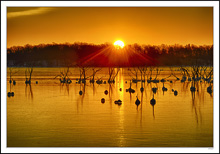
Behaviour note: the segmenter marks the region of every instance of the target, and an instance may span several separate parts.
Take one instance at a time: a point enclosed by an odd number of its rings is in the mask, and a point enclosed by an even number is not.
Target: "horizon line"
[[[71,42],[59,43],[54,42],[50,43],[46,43],[32,44],[26,43],[28,44],[20,45],[13,45],[6,48],[8,49],[12,47],[25,47],[27,45],[33,46],[46,45],[50,45],[54,44],[59,45],[66,45],[70,44],[71,45],[76,44],[80,44],[95,45],[112,45],[114,44],[110,42],[100,43],[99,44],[86,42],[77,42],[69,43]],[[141,46],[145,45],[154,46],[163,46],[161,45],[174,46],[176,45],[183,46],[191,45],[196,46],[213,46],[213,42],[212,44],[195,44],[191,43],[181,44],[177,43],[173,44],[163,44],[165,43],[157,44],[152,44],[136,43],[132,43],[130,44],[125,44],[125,46],[131,45],[135,45],[136,44]]]

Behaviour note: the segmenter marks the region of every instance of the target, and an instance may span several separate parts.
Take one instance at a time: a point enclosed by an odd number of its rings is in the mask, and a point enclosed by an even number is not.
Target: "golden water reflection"
[[[119,144],[118,146],[122,147],[126,146],[125,145],[124,141],[125,143],[124,130],[124,105],[122,105],[120,106],[119,115],[119,136],[120,134],[119,139]],[[117,89],[119,89],[119,98],[122,99],[122,102],[125,103],[124,100],[125,102],[124,95],[124,79],[122,74],[123,72],[123,68],[121,68],[121,71],[120,71],[118,76],[117,77],[116,83],[119,83],[116,85],[118,85]]]
[[[7,146],[12,147],[89,147],[209,147],[213,146],[213,97],[205,89],[210,85],[203,82],[195,84],[198,90],[193,93],[189,90],[191,82],[180,83],[180,81],[166,82],[163,84],[168,90],[162,91],[163,83],[143,83],[144,91],[140,92],[141,83],[132,83],[131,87],[135,90],[135,93],[130,93],[125,91],[130,87],[130,77],[127,73],[125,68],[121,69],[117,76],[114,84],[92,84],[88,82],[85,84],[78,84],[74,82],[68,85],[64,84],[60,84],[59,80],[52,79],[53,74],[59,73],[59,68],[34,68],[32,85],[25,85],[21,67],[20,74],[13,78],[18,82],[10,87],[9,81],[7,91],[13,91],[15,95],[7,98]],[[135,105],[136,95],[141,102],[139,106]],[[154,97],[157,103],[152,107],[150,101]],[[122,104],[118,105],[113,102],[118,99],[122,100]],[[78,74],[76,70],[72,69],[73,75],[76,78]],[[156,86],[158,89],[154,95],[151,89]],[[177,90],[179,95],[175,96],[171,89]],[[105,103],[101,103],[101,98],[105,98]],[[105,70],[99,74],[104,77]],[[103,93],[108,89],[108,94]],[[82,95],[78,94],[81,89]],[[38,80],[38,84],[34,83]],[[107,78],[102,79],[107,81]]]

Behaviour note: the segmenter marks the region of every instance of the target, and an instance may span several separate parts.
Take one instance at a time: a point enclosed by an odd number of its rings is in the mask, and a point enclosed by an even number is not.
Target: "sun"
[[[114,42],[114,46],[117,48],[123,48],[124,46],[124,42],[120,40],[118,40]]]

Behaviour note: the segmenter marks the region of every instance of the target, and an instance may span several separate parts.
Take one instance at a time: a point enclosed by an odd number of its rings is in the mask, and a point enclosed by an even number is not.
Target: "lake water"
[[[162,92],[163,83],[143,83],[144,90],[141,94],[141,82],[133,83],[131,87],[136,91],[133,94],[125,91],[129,88],[132,74],[127,68],[121,68],[115,79],[115,84],[91,84],[88,79],[86,84],[78,84],[75,79],[79,77],[80,72],[78,68],[70,68],[70,78],[74,81],[70,84],[61,84],[58,78],[54,79],[54,77],[60,74],[60,70],[65,72],[66,68],[33,68],[32,81],[31,85],[25,85],[25,72],[26,68],[12,68],[12,72],[16,73],[11,77],[16,81],[16,85],[9,84],[9,69],[8,67],[7,82],[7,92],[14,92],[14,97],[7,97],[7,146],[10,147],[213,147],[213,96],[206,91],[209,83],[202,81],[196,83],[196,92],[192,93],[190,90],[191,84],[190,80],[182,83],[173,76],[168,78],[164,85],[169,90]],[[95,79],[102,78],[105,82],[108,78],[108,68],[104,68],[96,74]],[[161,72],[157,77],[161,79],[169,76],[171,72],[169,68],[160,68]],[[175,75],[181,79],[182,75],[178,68],[173,68]],[[153,97],[152,87],[156,87],[159,89]],[[152,107],[150,101],[154,97],[157,103]],[[141,103],[137,108],[135,103],[137,96]],[[115,104],[114,101],[120,99],[123,103],[120,105]],[[177,90],[179,95],[175,96],[171,89]],[[87,71],[87,77],[92,74],[91,69]],[[101,103],[101,98],[105,98],[105,103]],[[83,94],[79,95],[79,90],[83,90]],[[152,78],[156,77],[154,70]],[[103,93],[108,89],[108,94]],[[140,73],[138,77],[140,80]]]

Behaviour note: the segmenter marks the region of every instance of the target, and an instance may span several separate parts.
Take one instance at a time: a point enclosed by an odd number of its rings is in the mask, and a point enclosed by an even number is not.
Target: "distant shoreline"
[[[123,48],[119,49],[110,44],[106,44],[96,45],[81,43],[77,43],[73,44],[43,44],[36,46],[27,45],[23,47],[16,46],[11,48],[7,48],[7,67],[24,67],[28,66],[41,67],[72,67],[76,66],[91,67],[117,67],[160,66],[193,66],[197,65],[202,66],[213,66],[213,45],[211,46],[203,45],[205,46],[197,46],[189,44],[185,46],[179,45],[175,45],[171,46],[167,45],[156,46],[150,45],[140,45],[136,44],[132,45],[128,45]]]
[[[177,66],[179,65],[165,66],[161,66],[157,65],[159,66],[130,66],[132,67],[124,66],[87,66],[85,67],[89,67],[93,68],[91,67],[104,68],[113,68],[111,67],[118,68],[129,68],[133,67],[131,68],[144,67],[162,67],[160,68],[167,67],[185,67],[200,66],[213,67],[213,65],[181,65]],[[26,68],[30,67],[37,68],[68,68],[66,67],[73,68],[79,68],[79,66],[7,66],[7,68]]]

